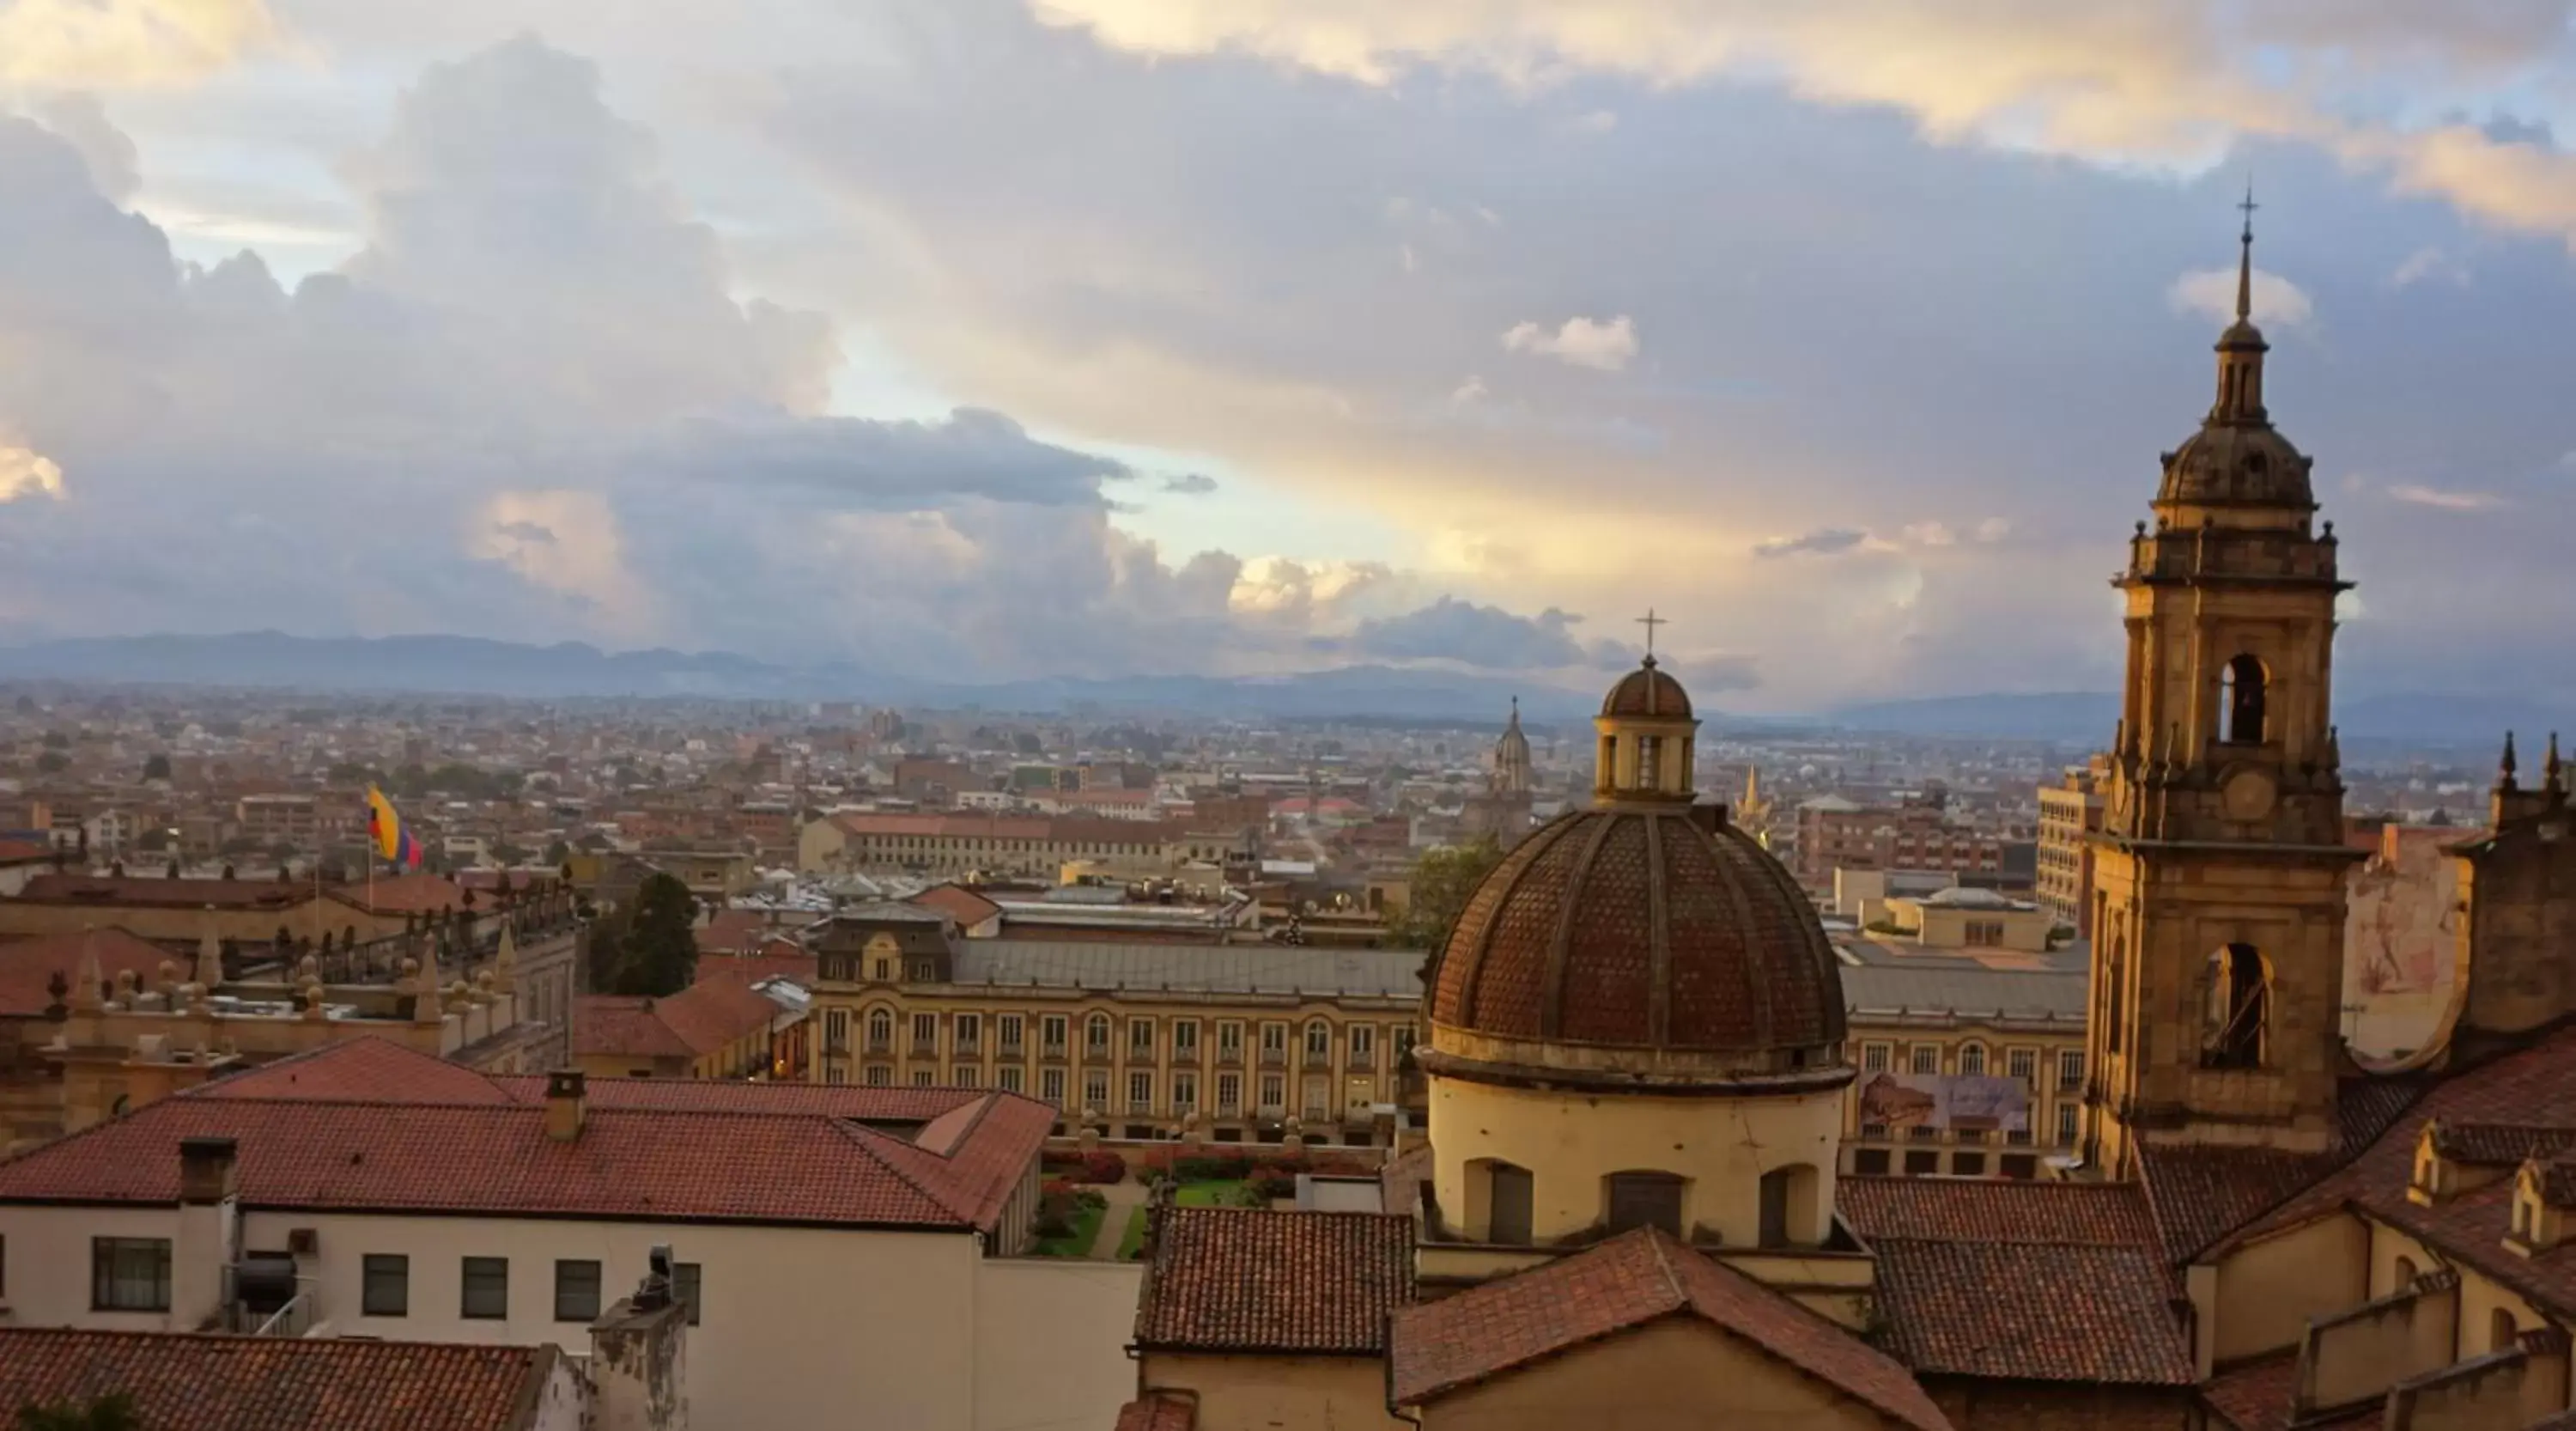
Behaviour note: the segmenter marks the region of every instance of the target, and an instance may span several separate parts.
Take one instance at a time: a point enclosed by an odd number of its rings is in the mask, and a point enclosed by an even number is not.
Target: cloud
[[[1857,549],[1870,539],[1867,532],[1851,528],[1823,528],[1792,536],[1768,538],[1755,544],[1750,553],[1759,558],[1778,558],[1799,555],[1834,555]]]
[[[1746,691],[1756,689],[1762,684],[1759,660],[1751,655],[1725,654],[1681,658],[1669,664],[1674,673],[1694,695],[1706,695],[1729,691]]]
[[[1605,371],[1622,371],[1639,351],[1632,318],[1623,314],[1606,322],[1580,316],[1569,318],[1552,333],[1527,320],[1514,325],[1502,335],[1501,344],[1508,351],[1555,358],[1568,364]]]
[[[1605,73],[1668,88],[1721,77],[1779,84],[1807,102],[1897,110],[1930,140],[2068,155],[2119,168],[2143,164],[2196,174],[2242,139],[2295,142],[2382,172],[2399,192],[2434,194],[2496,225],[2576,239],[2576,162],[2527,128],[2355,117],[2441,113],[2446,96],[2464,108],[2500,84],[2564,60],[2566,12],[2554,2],[2457,8],[2392,3],[2243,5],[2210,0],[2068,7],[2048,0],[2003,0],[1964,11],[1885,0],[1820,0],[1788,7],[1761,0],[1566,0],[1542,6],[1498,6],[1463,0],[1385,6],[1372,0],[1031,0],[1039,16],[1125,50],[1159,56],[1242,53],[1385,87],[1420,69],[1491,74],[1524,91]]]
[[[100,194],[118,204],[129,200],[139,186],[139,156],[134,142],[111,123],[97,95],[84,91],[68,91],[49,96],[36,107],[36,118],[80,153]]]
[[[1205,495],[1216,493],[1220,484],[1212,477],[1197,472],[1166,477],[1161,490],[1167,493],[1182,495]]]
[[[0,84],[76,89],[174,85],[196,80],[244,56],[280,43],[283,32],[260,0],[13,0],[0,10]]]
[[[64,496],[63,472],[59,465],[43,455],[25,447],[0,442],[0,503],[14,502],[25,497],[38,496],[59,500]]]
[[[1616,130],[1620,119],[1616,112],[1605,109],[1597,109],[1583,113],[1568,122],[1568,127],[1578,133],[1593,134],[1606,134]]]
[[[1403,660],[1448,660],[1479,667],[1509,669],[1561,667],[1585,663],[1585,650],[1568,632],[1582,618],[1554,607],[1525,618],[1495,607],[1444,596],[1430,605],[1399,616],[1363,621],[1347,643],[1352,651],[1366,657]]]
[[[2507,505],[2505,499],[2494,494],[2413,484],[2397,484],[2387,488],[2387,495],[2393,500],[2411,505],[2457,512],[2474,512],[2491,510]]]
[[[1481,377],[1471,375],[1450,392],[1449,400],[1453,405],[1466,406],[1481,402],[1489,396],[1489,390]]]
[[[2428,245],[2414,250],[2391,273],[2388,281],[2393,287],[2404,288],[2421,282],[2438,281],[2455,286],[2466,286],[2473,276],[2466,263],[2437,246]]]
[[[2233,321],[2239,276],[2235,268],[2212,268],[2185,273],[2174,280],[2167,293],[2168,302],[2176,311],[2196,314],[2220,325]],[[2309,323],[2314,315],[2309,295],[2287,279],[2257,267],[2251,275],[2251,306],[2256,323],[2296,327]]]

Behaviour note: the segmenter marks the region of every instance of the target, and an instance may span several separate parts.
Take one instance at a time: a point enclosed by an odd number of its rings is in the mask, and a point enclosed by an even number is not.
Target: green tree
[[[594,926],[592,982],[607,992],[631,996],[664,997],[687,989],[694,980],[696,900],[682,883],[668,874],[657,872],[644,879],[631,903],[616,909]]]
[[[143,1423],[132,1395],[116,1391],[87,1400],[71,1399],[49,1404],[31,1404],[20,1407],[14,1422],[16,1431],[142,1431]]]
[[[1425,977],[1475,889],[1502,859],[1500,844],[1489,838],[1425,852],[1415,867],[1404,912],[1390,923],[1389,936],[1398,946],[1425,950]]]
[[[149,781],[156,780],[167,781],[172,778],[171,762],[166,754],[155,753],[148,758],[143,768],[142,779]]]

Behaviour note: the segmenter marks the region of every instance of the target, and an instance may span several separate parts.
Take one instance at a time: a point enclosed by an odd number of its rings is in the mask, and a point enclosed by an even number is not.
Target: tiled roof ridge
[[[80,1338],[107,1338],[143,1344],[203,1343],[251,1354],[281,1344],[277,1338],[246,1337],[237,1333],[178,1330],[9,1324],[0,1326],[0,1339],[39,1337]],[[418,1349],[461,1354],[477,1353],[532,1357],[550,1350],[561,1350],[550,1343],[463,1342],[370,1335],[365,1337],[343,1336],[315,1336],[290,1339],[284,1344],[311,1347],[386,1349]]]
[[[1929,1186],[1974,1188],[1972,1195],[2000,1198],[2079,1197],[2122,1201],[2143,1189],[2134,1182],[2022,1181],[1994,1179],[1973,1183],[1932,1182]],[[2075,1235],[2078,1229],[2061,1222],[2039,1223],[2037,1235],[2014,1235],[2006,1241],[2022,1246],[2121,1247],[2145,1245],[2136,1242]],[[1995,1241],[1993,1237],[1976,1235],[1945,1236],[1931,1233],[1902,1232],[1859,1234],[1870,1245],[1898,1242],[1932,1244]],[[1921,1176],[1888,1175],[1847,1175],[1838,1179],[1839,1185],[1882,1185],[1916,1192],[1928,1184]],[[2149,1196],[2144,1198],[2151,1219],[2154,1200]]]
[[[927,1151],[850,1119],[836,1117],[829,1120],[842,1135],[865,1156],[924,1198],[961,1222],[972,1224],[978,1221],[979,1208],[968,1204],[959,1190],[944,1183],[935,1186],[903,1165],[903,1159],[889,1156],[875,1141],[882,1138],[888,1143],[927,1155]]]

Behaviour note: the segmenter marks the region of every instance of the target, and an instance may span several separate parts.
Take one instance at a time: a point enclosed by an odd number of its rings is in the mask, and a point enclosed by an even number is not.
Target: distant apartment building
[[[2104,786],[2108,773],[2108,757],[2096,754],[2086,766],[2069,768],[2058,785],[2041,787],[2038,793],[2039,827],[2036,861],[2036,897],[2059,924],[2074,927],[2079,938],[2090,938],[2090,909],[2094,867],[2091,836],[2101,828]]]
[[[1132,881],[1173,878],[1192,865],[1216,873],[1257,859],[1257,841],[1249,831],[1200,830],[1172,821],[1109,819],[1091,815],[1017,816],[998,813],[911,814],[840,811],[809,822],[800,831],[798,869],[805,874],[904,874],[940,879],[974,875],[1055,882],[1067,866],[1079,863],[1099,878]]]
[[[1889,952],[1862,943],[1845,949],[1863,963],[1841,970],[1851,1047],[1860,1072],[1846,1094],[1842,1171],[1861,1174],[2038,1179],[2048,1157],[2072,1154],[2078,1139],[2085,1082],[2087,974],[2083,968],[2007,969],[1980,968],[1954,958]]]
[[[2002,880],[2007,872],[2007,839],[1952,822],[1942,807],[1928,803],[1873,807],[1830,794],[1803,802],[1796,808],[1796,872],[1801,884],[1813,891],[1830,888],[1836,868],[1947,873],[1961,879]]]

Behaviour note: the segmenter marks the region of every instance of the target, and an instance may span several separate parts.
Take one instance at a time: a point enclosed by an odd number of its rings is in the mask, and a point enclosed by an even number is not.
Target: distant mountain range
[[[464,637],[307,638],[271,631],[214,636],[166,635],[62,640],[0,648],[0,680],[50,680],[546,699],[677,698],[869,702],[941,709],[1255,718],[1287,721],[1366,717],[1412,721],[1497,723],[1515,695],[1533,723],[1585,722],[1597,709],[1599,693],[1437,669],[1362,665],[1275,677],[1144,676],[1036,679],[986,685],[927,682],[872,672],[849,663],[790,666],[733,654],[657,649],[611,653],[579,642],[542,646]],[[1713,727],[1835,728],[1895,735],[2042,741],[2089,747],[2106,743],[2117,718],[2117,698],[2108,692],[1974,695],[1852,704],[1801,717],[1739,717],[1703,708]],[[2534,696],[2397,693],[2342,698],[2337,710],[2347,742],[2396,741],[2475,744],[2496,741],[2508,727],[2532,735],[2562,726],[2576,730],[2576,710]]]

